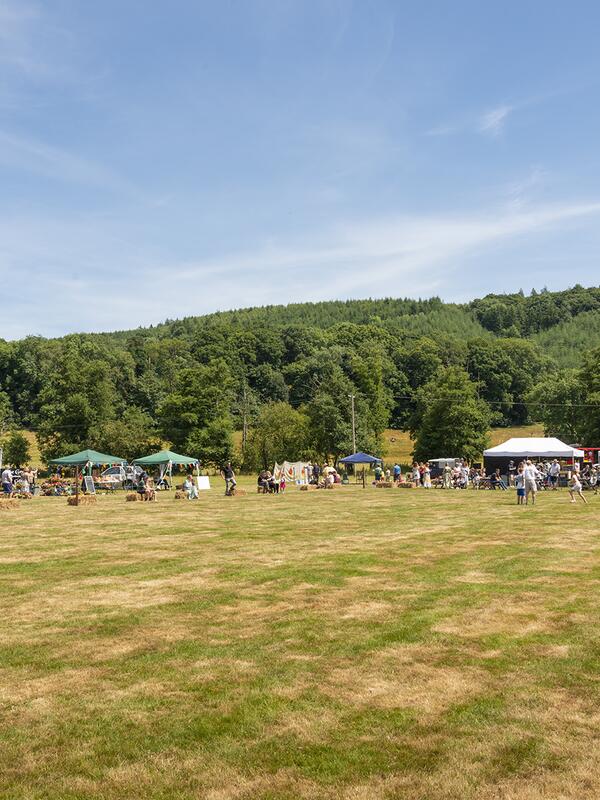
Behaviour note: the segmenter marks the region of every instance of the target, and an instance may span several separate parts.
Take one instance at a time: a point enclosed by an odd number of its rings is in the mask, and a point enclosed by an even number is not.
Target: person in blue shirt
[[[393,478],[396,483],[400,481],[401,472],[401,468],[399,464],[397,463],[396,462],[393,468]]]

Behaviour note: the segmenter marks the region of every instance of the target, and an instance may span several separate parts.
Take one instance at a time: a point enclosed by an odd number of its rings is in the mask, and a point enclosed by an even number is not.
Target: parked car
[[[138,482],[139,475],[143,472],[141,467],[134,465],[117,465],[108,468],[101,473],[101,480],[121,484],[123,488],[129,488]]]

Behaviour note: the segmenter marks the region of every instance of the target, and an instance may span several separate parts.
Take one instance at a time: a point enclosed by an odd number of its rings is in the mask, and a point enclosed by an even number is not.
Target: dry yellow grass
[[[93,800],[236,798],[251,800],[407,798],[411,800],[549,799],[588,800],[600,796],[598,686],[600,609],[597,602],[598,498],[574,509],[563,492],[543,494],[535,508],[520,508],[510,493],[376,490],[349,486],[337,492],[289,492],[282,496],[225,498],[217,487],[197,502],[178,502],[163,494],[156,504],[124,502],[124,496],[99,496],[95,507],[70,508],[63,499],[38,498],[1,519],[0,551],[0,797]]]
[[[407,432],[393,429],[387,429],[384,434],[384,441],[386,450],[385,459],[388,463],[397,462],[405,465],[412,462],[412,454],[414,443]],[[490,447],[499,444],[513,437],[544,436],[543,426],[538,424],[519,426],[508,428],[495,428],[490,431]],[[450,456],[461,454],[446,454]],[[444,454],[439,454],[442,458]]]

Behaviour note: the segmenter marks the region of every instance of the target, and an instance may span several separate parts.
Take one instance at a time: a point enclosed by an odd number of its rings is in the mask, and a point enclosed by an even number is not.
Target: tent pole
[[[365,489],[366,488],[365,483],[365,468],[363,465],[362,474],[362,479],[363,489]]]
[[[76,465],[75,472],[75,501],[76,499],[75,505],[78,506],[79,504],[79,467],[80,466]]]

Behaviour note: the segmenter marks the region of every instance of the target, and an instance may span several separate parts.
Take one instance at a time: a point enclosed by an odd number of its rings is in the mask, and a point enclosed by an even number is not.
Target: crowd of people
[[[269,470],[264,470],[259,473],[257,484],[258,490],[264,493],[278,494],[284,492],[286,488],[286,484],[285,475],[281,474],[277,479]]]
[[[535,462],[528,458],[517,464],[511,460],[503,476],[499,467],[488,474],[483,467],[471,465],[464,459],[457,460],[452,464],[448,461],[439,469],[432,469],[430,462],[414,462],[405,476],[399,463],[386,468],[380,463],[374,469],[374,484],[384,482],[398,486],[405,484],[426,489],[437,488],[449,489],[486,488],[502,491],[515,487],[518,505],[534,503],[539,490],[555,490],[566,483],[572,504],[579,499],[586,504],[584,489],[597,494],[600,486],[600,465],[575,463],[564,469],[557,459]],[[6,497],[30,498],[37,489],[38,471],[28,467],[17,470],[6,464],[1,472],[2,493]],[[328,461],[321,466],[314,462],[307,465],[307,481],[319,489],[348,481]],[[286,488],[285,474],[275,475],[267,469],[260,472],[257,479],[257,490],[266,493],[283,493]],[[152,477],[144,471],[138,477],[135,488],[143,500],[155,500],[157,487]],[[43,494],[60,495],[72,493],[72,487],[57,475],[44,482],[39,488]],[[225,483],[225,493],[229,495],[235,493],[237,478],[230,461],[220,471]],[[199,498],[198,487],[192,474],[187,474],[182,489],[189,500]]]
[[[2,484],[2,494],[6,497],[10,498],[15,497],[28,498],[32,497],[36,487],[38,471],[28,466],[21,469],[14,469],[9,465],[5,465],[1,473],[0,479]]]

